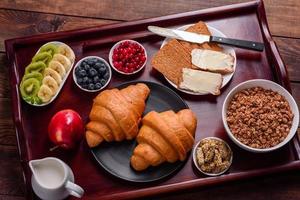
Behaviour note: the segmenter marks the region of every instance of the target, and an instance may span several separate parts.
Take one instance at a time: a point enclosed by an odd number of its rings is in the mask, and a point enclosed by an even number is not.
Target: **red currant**
[[[126,73],[131,73],[137,70],[144,64],[146,60],[145,53],[144,49],[138,44],[133,42],[127,41],[126,41],[122,43],[113,51],[113,57],[112,55],[113,63],[113,64],[117,69]]]

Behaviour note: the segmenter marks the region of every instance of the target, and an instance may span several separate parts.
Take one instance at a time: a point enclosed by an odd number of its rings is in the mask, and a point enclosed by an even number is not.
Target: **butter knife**
[[[251,41],[227,38],[215,36],[193,33],[185,31],[172,29],[164,28],[156,26],[148,26],[148,30],[158,35],[162,36],[190,42],[194,43],[198,43],[200,44],[206,42],[213,42],[225,45],[235,46],[236,47],[246,49],[258,51],[263,51],[264,47],[264,44],[262,43]]]

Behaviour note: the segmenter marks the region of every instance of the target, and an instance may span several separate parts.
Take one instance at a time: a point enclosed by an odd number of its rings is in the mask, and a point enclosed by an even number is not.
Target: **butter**
[[[180,88],[199,93],[210,93],[216,95],[220,94],[220,87],[221,89],[223,79],[221,74],[202,71],[185,68],[183,68],[182,72],[182,76],[183,80],[180,84],[179,86]]]
[[[233,72],[234,58],[234,57],[229,54],[224,53],[217,51],[208,50],[202,49],[195,49],[191,51],[192,59],[192,64],[202,70],[206,70],[214,72],[219,72],[223,74]]]

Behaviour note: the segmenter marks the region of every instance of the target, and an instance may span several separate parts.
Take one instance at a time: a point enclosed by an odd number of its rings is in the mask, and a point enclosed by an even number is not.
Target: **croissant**
[[[164,162],[168,162],[172,163],[178,160],[182,161],[186,159],[187,153],[192,149],[194,141],[195,130],[197,125],[197,121],[196,117],[193,112],[189,109],[185,109],[178,112],[177,114],[171,110],[160,113],[153,111],[149,112],[142,120],[142,126],[138,134],[137,139],[138,144],[134,150],[131,159],[131,165],[135,170],[139,171],[144,170],[150,166],[155,166],[159,165]]]
[[[97,95],[93,101],[93,105],[91,111],[89,115],[90,121],[86,126],[86,138],[87,142],[90,147],[94,147],[98,145],[104,141],[110,142],[115,141],[130,140],[136,137],[138,133],[139,124],[141,120],[141,116],[144,111],[145,107],[145,101],[150,93],[150,89],[146,85],[142,83],[137,83],[139,84],[129,86],[121,90],[117,89],[105,90],[101,92]]]

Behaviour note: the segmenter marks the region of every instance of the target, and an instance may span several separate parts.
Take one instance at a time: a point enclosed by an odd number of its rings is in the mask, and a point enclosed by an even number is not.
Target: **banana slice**
[[[42,101],[43,102],[45,103],[50,101],[52,97],[52,91],[48,86],[43,84],[40,88],[38,94],[38,96]]]
[[[52,93],[52,95],[55,95],[58,89],[58,85],[55,79],[48,75],[49,76],[45,76],[42,82],[42,84],[47,86],[51,89]]]
[[[61,84],[62,80],[61,76],[57,73],[59,72],[57,72],[51,68],[47,67],[44,71],[44,77],[47,76],[51,76],[57,83],[59,85]]]
[[[59,73],[59,74],[61,77],[63,79],[66,73],[66,71],[64,67],[60,62],[53,60],[49,63],[48,67],[54,70]]]
[[[73,51],[68,45],[64,44],[63,44],[59,46],[58,49],[58,53],[63,55],[67,57],[71,62],[72,63],[73,63],[75,59],[75,55]]]
[[[64,67],[66,72],[70,69],[71,65],[71,61],[65,56],[61,54],[54,54],[52,61],[57,61],[61,63]]]

